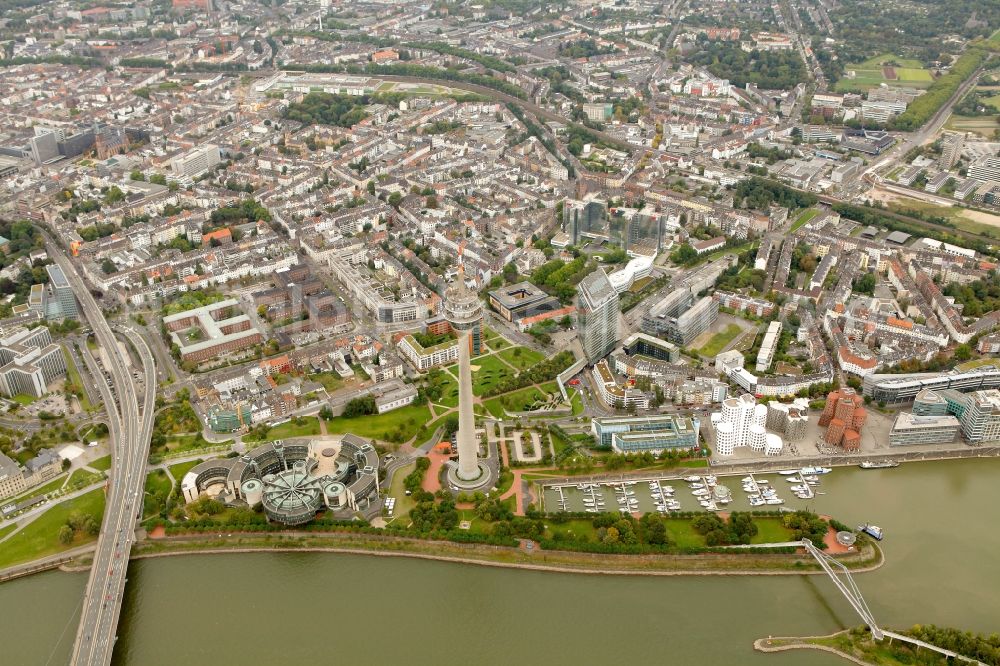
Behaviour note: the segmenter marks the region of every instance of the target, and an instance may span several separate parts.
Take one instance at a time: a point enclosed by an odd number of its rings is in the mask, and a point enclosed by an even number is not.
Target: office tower
[[[593,364],[608,355],[618,343],[618,328],[619,306],[618,295],[603,269],[599,268],[579,282],[577,293],[577,316],[579,327],[579,337],[586,357],[589,363]]]

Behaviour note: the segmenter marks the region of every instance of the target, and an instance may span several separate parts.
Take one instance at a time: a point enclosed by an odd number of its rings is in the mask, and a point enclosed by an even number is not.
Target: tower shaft
[[[463,480],[473,480],[480,476],[481,472],[477,461],[478,447],[475,434],[475,425],[473,407],[473,397],[471,367],[470,332],[461,332],[458,339],[459,379],[459,426],[457,434],[458,464],[458,477]]]

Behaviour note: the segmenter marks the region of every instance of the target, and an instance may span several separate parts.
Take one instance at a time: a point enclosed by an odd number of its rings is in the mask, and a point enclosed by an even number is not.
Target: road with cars
[[[134,542],[137,518],[141,516],[146,467],[152,428],[156,384],[154,359],[144,340],[133,331],[124,327],[113,330],[71,261],[53,243],[49,243],[49,254],[61,268],[78,299],[81,313],[89,322],[98,342],[104,350],[109,381],[96,382],[108,412],[112,460],[109,483],[106,492],[105,510],[83,603],[71,663],[76,666],[110,664],[116,638],[116,632],[131,546]],[[130,375],[128,359],[116,336],[116,330],[132,347],[142,364],[141,381]],[[142,397],[137,394],[137,383],[144,389]]]

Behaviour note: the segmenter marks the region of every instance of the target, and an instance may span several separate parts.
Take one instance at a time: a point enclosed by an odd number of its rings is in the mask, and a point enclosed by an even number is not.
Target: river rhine
[[[246,555],[188,556],[132,562],[114,663],[127,665],[329,663],[440,665],[656,663],[832,665],[845,663],[830,655],[808,652],[762,655],[752,651],[752,640],[766,635],[825,634],[860,622],[826,577],[609,577],[543,573],[404,559],[300,553],[263,553]],[[1000,459],[905,464],[897,469],[870,471],[841,467],[825,478],[814,508],[853,525],[869,520],[885,528],[886,566],[856,579],[873,612],[883,626],[903,629],[915,623],[934,623],[983,632],[1000,631],[1000,584],[998,512],[1000,505]],[[0,585],[0,647],[3,665],[67,664],[86,575],[52,572]]]

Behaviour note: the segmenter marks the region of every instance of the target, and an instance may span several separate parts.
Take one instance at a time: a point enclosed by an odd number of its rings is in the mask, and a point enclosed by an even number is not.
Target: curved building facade
[[[229,458],[207,461],[192,468],[181,481],[182,492],[187,503],[195,501],[205,492],[228,503],[253,507],[260,505],[270,521],[288,525],[297,525],[310,521],[319,511],[344,509],[355,511],[366,508],[378,498],[378,456],[373,446],[361,438],[348,434],[335,443],[325,441],[284,443],[279,441],[264,444],[238,458]]]

